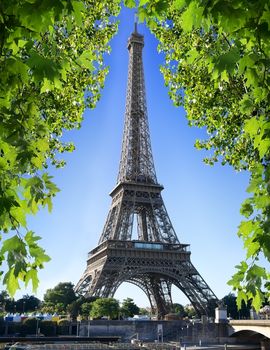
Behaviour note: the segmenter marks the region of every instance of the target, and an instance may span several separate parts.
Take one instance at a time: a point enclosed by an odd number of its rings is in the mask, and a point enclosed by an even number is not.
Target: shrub
[[[40,332],[46,336],[52,336],[56,334],[56,323],[52,321],[46,320],[40,322]]]
[[[57,324],[60,326],[69,326],[70,322],[70,320],[66,318],[62,318],[64,319],[58,320]]]
[[[0,320],[0,334],[2,337],[5,333],[5,323],[2,317]]]
[[[69,334],[70,320],[68,319],[62,319],[58,321],[58,334],[61,335],[67,335]]]
[[[39,324],[41,321],[39,319],[35,318],[28,318],[23,321],[23,325],[26,326],[21,328],[26,328],[22,330],[26,332],[26,334],[36,334],[40,325]]]

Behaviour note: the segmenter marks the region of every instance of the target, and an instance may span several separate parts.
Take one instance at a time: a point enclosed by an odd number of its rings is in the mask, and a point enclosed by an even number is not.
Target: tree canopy
[[[27,285],[32,280],[33,291],[37,288],[38,282],[37,271],[50,259],[38,244],[40,237],[34,234],[27,225],[27,215],[36,213],[40,207],[52,208],[52,199],[59,190],[48,173],[49,166],[64,166],[63,160],[59,159],[59,154],[74,149],[73,143],[64,143],[61,139],[63,131],[80,127],[83,112],[86,107],[93,108],[98,100],[108,69],[103,64],[103,55],[109,51],[108,43],[118,27],[113,21],[113,16],[119,13],[118,1],[82,0],[28,0],[19,2],[14,0],[2,0],[0,6],[0,113],[1,117],[0,136],[0,222],[1,238],[0,262],[7,261],[6,271],[1,265],[1,275],[5,271],[3,282],[12,296],[18,288],[20,279]]]
[[[96,318],[107,317],[110,319],[117,319],[120,311],[119,303],[116,299],[112,298],[101,298],[92,302],[92,307],[90,311],[90,315],[92,318]]]
[[[139,308],[134,302],[132,298],[128,298],[124,299],[122,304],[121,307],[120,311],[122,316],[127,317],[132,317],[137,314],[139,314],[140,310]]]
[[[74,285],[70,282],[60,282],[58,285],[51,289],[48,289],[44,295],[44,300],[45,304],[49,305],[53,305],[62,304],[64,309],[70,304],[74,302],[77,298],[73,289]]]
[[[38,298],[33,295],[24,295],[23,297],[17,300],[15,304],[16,306],[16,312],[22,313],[27,312],[32,312],[40,308],[41,304],[41,302]]]
[[[237,298],[233,293],[229,293],[229,294],[222,298],[222,300],[227,307],[227,313],[228,317],[230,317],[234,319],[250,318],[250,311],[251,307],[250,306],[250,302],[247,303],[247,304],[242,301],[240,309],[238,306],[237,308]]]
[[[171,312],[180,315],[178,316],[183,316],[181,317],[185,316],[186,312],[185,311],[184,306],[178,303],[173,303],[171,308]]]
[[[270,294],[269,272],[260,263],[259,259],[262,255],[270,262],[270,188],[269,184],[270,172],[270,122],[269,118],[270,82],[269,72],[270,64],[270,10],[268,1],[262,0],[255,2],[244,0],[231,1],[221,0],[204,2],[199,0],[140,0],[139,18],[146,21],[157,38],[160,42],[159,48],[165,55],[165,63],[161,69],[171,98],[176,106],[184,106],[190,126],[202,128],[206,131],[204,140],[197,140],[195,145],[199,149],[206,149],[210,156],[204,161],[211,165],[218,161],[232,166],[238,171],[247,170],[250,174],[250,182],[247,190],[249,197],[242,203],[241,214],[246,218],[240,223],[238,234],[243,241],[247,258],[236,266],[237,271],[229,282],[233,289],[238,291],[237,304],[241,307],[241,301],[253,300],[253,306],[258,310],[265,296],[264,292]],[[134,2],[130,1],[128,6],[135,6]]]

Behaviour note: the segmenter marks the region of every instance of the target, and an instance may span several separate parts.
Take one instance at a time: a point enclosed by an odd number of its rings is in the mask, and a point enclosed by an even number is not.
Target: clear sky
[[[219,299],[231,291],[227,283],[234,271],[234,267],[243,257],[242,244],[236,233],[241,219],[239,212],[240,204],[246,196],[245,190],[248,180],[247,173],[237,173],[231,168],[218,165],[211,167],[202,162],[205,153],[194,148],[194,141],[205,134],[203,130],[188,127],[184,109],[174,107],[169,97],[159,68],[163,61],[163,56],[157,53],[157,41],[144,25],[139,25],[137,30],[145,36],[144,63],[149,121],[153,154],[158,180],[165,188],[162,194],[168,212],[180,242],[190,244],[192,262]],[[134,27],[133,11],[124,8],[120,16],[119,31],[111,43],[112,51],[105,59],[110,68],[100,100],[95,110],[86,110],[82,128],[78,131],[69,132],[65,138],[75,142],[76,151],[65,156],[67,167],[53,171],[56,184],[62,189],[54,201],[53,213],[49,214],[44,210],[29,220],[29,225],[35,232],[43,237],[41,243],[52,259],[40,274],[40,285],[37,296],[42,299],[45,291],[61,282],[71,282],[76,284],[84,271],[88,252],[97,246],[111,202],[109,193],[115,185],[119,165],[124,117],[128,62],[127,40]],[[132,297],[138,306],[149,306],[147,299],[139,288],[130,284],[122,284],[114,296],[121,301],[127,297]],[[173,300],[185,305],[189,302],[179,290],[173,288]],[[19,294],[32,293],[22,289]]]

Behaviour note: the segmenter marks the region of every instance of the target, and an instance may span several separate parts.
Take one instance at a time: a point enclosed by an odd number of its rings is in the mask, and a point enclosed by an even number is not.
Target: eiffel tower
[[[142,53],[145,38],[137,32],[137,23],[135,29],[128,40],[129,61],[125,119],[120,166],[116,185],[110,194],[113,200],[97,247],[89,252],[86,270],[75,288],[76,292],[89,296],[108,297],[113,297],[118,287],[124,282],[132,283],[142,289],[148,297],[152,311],[160,320],[170,311],[172,303],[171,290],[173,284],[186,295],[198,314],[203,315],[209,314],[217,304],[217,298],[193,265],[190,260],[189,245],[180,243],[166,210],[161,194],[163,187],[157,181],[152,154],[148,123]]]

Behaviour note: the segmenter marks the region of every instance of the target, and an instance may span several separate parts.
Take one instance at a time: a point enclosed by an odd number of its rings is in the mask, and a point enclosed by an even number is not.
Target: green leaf
[[[156,21],[150,19],[150,20],[147,21],[147,23],[148,27],[152,30],[155,30],[156,29],[158,25],[157,25]]]
[[[45,78],[55,83],[60,76],[60,70],[61,70],[60,66],[56,60],[56,59],[52,57],[50,58],[45,57],[33,50],[29,53],[30,55],[31,56],[27,59],[27,63],[29,67],[32,70],[35,81],[39,83],[39,82]]]
[[[133,8],[136,7],[136,1],[134,0],[124,0],[124,5],[129,8]]]
[[[15,221],[17,226],[21,225],[23,227],[27,227],[26,216],[28,213],[27,205],[26,201],[20,201],[20,206],[11,208],[10,212],[12,217]]]
[[[141,7],[139,7],[138,12],[138,16],[139,22],[143,23],[144,21],[147,17],[147,12],[145,8]]]
[[[50,91],[54,90],[55,86],[54,86],[53,82],[52,82],[45,77],[42,82],[41,89],[40,88],[40,93],[44,93],[44,92],[48,93]]]
[[[29,283],[30,280],[32,282],[32,286],[33,292],[36,292],[38,287],[39,281],[37,271],[36,269],[31,269],[26,273],[25,278],[25,283],[27,287]]]
[[[245,200],[242,204],[240,211],[241,215],[243,215],[247,218],[251,216],[253,213],[253,207],[251,203],[250,199],[246,199],[248,200]]]
[[[139,2],[139,6],[143,6],[147,4],[150,0],[140,0]],[[135,5],[131,7],[135,7],[136,5],[136,4],[134,0]]]
[[[259,127],[260,127],[260,121],[254,117],[249,119],[248,119],[245,124],[244,128],[245,132],[251,136],[257,135]]]
[[[262,160],[265,156],[269,155],[270,149],[270,138],[266,138],[268,139],[261,140],[259,145],[258,148],[260,157]]]
[[[248,259],[252,257],[256,257],[260,251],[260,246],[259,242],[256,241],[255,242],[253,237],[249,238],[248,237],[245,241],[244,246],[246,249],[246,259]]]
[[[3,241],[1,250],[1,254],[3,254],[10,251],[16,250],[20,250],[24,244],[23,243],[21,239],[16,235],[12,237]]]
[[[251,87],[249,86],[255,87],[259,86],[258,85],[259,80],[258,75],[256,71],[256,68],[248,68],[245,73],[244,75],[246,79],[246,84],[245,82],[246,87]]]
[[[218,56],[215,61],[216,61],[215,68],[216,69],[221,73],[221,72],[226,71],[227,73],[232,74],[236,66],[236,64],[239,60],[240,56],[239,49],[236,47],[232,47],[229,51],[223,54]]]
[[[188,64],[192,64],[199,56],[200,58],[200,56],[196,48],[193,49],[188,52],[187,62]]]
[[[239,69],[238,71],[241,76],[247,68],[254,67],[255,63],[255,58],[253,54],[249,55],[245,55],[239,59]]]
[[[252,305],[256,311],[259,311],[260,308],[265,299],[265,296],[257,290],[255,296],[254,296],[252,301]]]
[[[259,266],[255,264],[249,269],[248,273],[252,278],[255,277],[261,277],[266,278],[267,276],[265,268]]]
[[[41,237],[40,236],[36,236],[33,231],[28,231],[26,235],[25,236],[25,240],[29,246],[33,244],[37,244],[35,243],[41,239]]]
[[[236,266],[237,271],[238,270],[227,283],[228,285],[232,286],[234,290],[241,288],[241,284],[243,281],[245,276],[246,270],[247,272],[248,267],[247,263],[244,261],[242,261],[241,264]]]
[[[73,1],[72,4],[74,11],[75,20],[76,20],[78,26],[81,26],[83,24],[83,20],[82,13],[83,12],[85,11],[85,7],[83,2],[77,1]]]
[[[267,23],[268,27],[268,30],[270,30],[270,16],[269,5],[266,5],[263,13],[261,17],[260,18],[259,23],[265,23],[263,22]]]
[[[78,60],[79,64],[88,69],[92,70],[94,69],[93,62],[93,54],[91,50],[86,50],[79,56]]]
[[[257,226],[256,226],[257,224],[252,221],[254,220],[251,220],[247,221],[242,221],[239,226],[238,235],[240,236],[247,237],[255,230]]]
[[[45,252],[42,248],[36,245],[32,245],[30,246],[29,247],[29,251],[31,255],[31,256],[35,258],[35,263],[39,265],[41,265],[45,262],[49,262],[51,259]]]
[[[44,199],[43,204],[45,207],[47,204],[48,211],[51,212],[53,207],[53,206],[52,202],[51,197],[48,197]]]
[[[186,0],[174,0],[172,6],[175,10],[181,10],[185,5],[186,4]]]
[[[240,310],[242,305],[242,302],[245,302],[247,305],[247,298],[246,294],[242,291],[240,291],[242,290],[238,291],[236,302],[238,310]]]
[[[245,94],[241,101],[240,102],[240,109],[241,113],[246,114],[251,114],[254,108],[254,102],[248,94]]]
[[[183,13],[181,17],[182,21],[182,25],[183,29],[185,32],[190,32],[193,28],[198,28],[199,25],[200,27],[202,16],[203,10],[205,10],[201,7],[198,7],[197,2],[195,1],[191,1],[188,6],[186,10]]]
[[[5,275],[3,281],[4,284],[6,284],[7,288],[8,291],[11,296],[14,296],[15,292],[19,289],[19,284],[17,276],[14,275],[14,268],[12,268],[8,270],[8,271]]]

